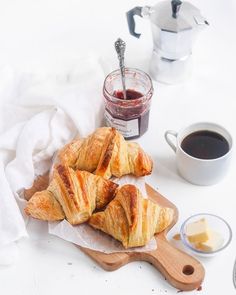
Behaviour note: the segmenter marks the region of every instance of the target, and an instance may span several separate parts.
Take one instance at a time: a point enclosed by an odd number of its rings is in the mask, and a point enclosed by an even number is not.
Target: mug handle
[[[177,140],[178,133],[176,131],[172,130],[168,130],[166,131],[164,136],[165,136],[166,141],[176,154],[176,145],[171,141],[170,136],[170,135],[176,137]]]

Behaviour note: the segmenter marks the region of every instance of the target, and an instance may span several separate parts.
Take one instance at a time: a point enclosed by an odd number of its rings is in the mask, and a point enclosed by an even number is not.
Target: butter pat
[[[207,241],[199,243],[198,245],[198,249],[199,249],[206,252],[210,252],[215,251],[223,246],[224,240],[220,234],[214,231],[210,230],[208,232],[209,237]]]
[[[209,238],[208,227],[207,221],[204,218],[194,222],[188,224],[186,227],[186,233],[188,240],[192,243],[202,243],[208,241]]]

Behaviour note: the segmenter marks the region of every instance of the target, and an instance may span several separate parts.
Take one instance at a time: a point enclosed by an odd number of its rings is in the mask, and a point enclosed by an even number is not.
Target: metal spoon
[[[121,38],[118,38],[116,42],[115,43],[115,48],[118,56],[120,69],[121,73],[122,82],[123,90],[123,95],[124,99],[127,99],[126,94],[125,77],[125,72],[124,59],[124,55],[126,44]]]

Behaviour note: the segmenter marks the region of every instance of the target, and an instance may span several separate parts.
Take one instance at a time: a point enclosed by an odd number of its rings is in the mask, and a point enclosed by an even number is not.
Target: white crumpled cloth
[[[21,197],[23,188],[31,187],[36,175],[42,175],[50,169],[54,153],[77,135],[86,136],[102,124],[104,109],[103,104],[102,89],[104,78],[104,73],[97,58],[92,56],[78,61],[74,64],[60,72],[40,73],[35,72],[25,73],[19,73],[7,67],[0,69],[0,182],[1,186],[0,193],[0,264],[10,264],[16,261],[18,250],[14,242],[28,235],[26,225],[27,218],[24,214],[25,200]],[[49,232],[75,244],[108,253],[125,250],[119,242],[86,225],[72,227],[66,220],[55,223],[49,223]],[[129,176],[120,179],[119,184],[132,183],[137,185],[145,195],[145,180]],[[138,251],[152,250],[156,249],[156,242],[153,238],[147,246],[138,249]],[[39,225],[35,220],[34,226],[38,236],[42,235]]]
[[[71,63],[60,71],[52,71],[45,73],[34,71],[26,73],[19,73],[8,67],[0,68],[0,75],[0,197],[0,264],[7,264],[12,263],[17,255],[14,242],[27,235],[23,209],[25,201],[19,198],[17,193],[23,188],[27,188],[31,186],[36,175],[42,174],[49,169],[54,152],[77,135],[86,136],[101,124],[103,116],[103,109],[102,88],[104,77],[104,73],[98,60],[94,55]]]

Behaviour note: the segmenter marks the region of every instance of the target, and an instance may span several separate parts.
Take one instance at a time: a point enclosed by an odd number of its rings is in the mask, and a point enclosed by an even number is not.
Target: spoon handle
[[[126,98],[126,93],[125,76],[125,71],[124,58],[124,54],[126,45],[124,41],[121,39],[119,37],[115,43],[115,47],[118,57],[119,61],[119,65],[121,73],[122,84],[123,90],[123,94],[125,100]]]

